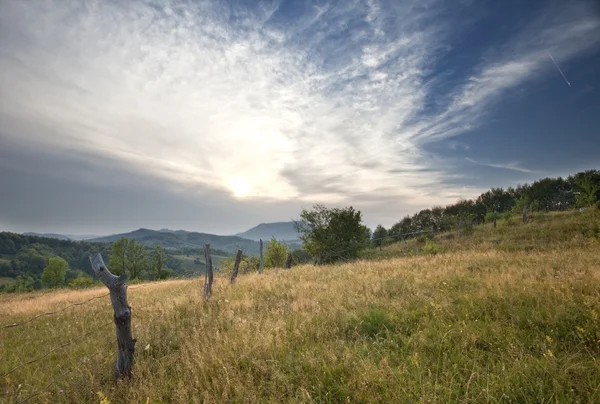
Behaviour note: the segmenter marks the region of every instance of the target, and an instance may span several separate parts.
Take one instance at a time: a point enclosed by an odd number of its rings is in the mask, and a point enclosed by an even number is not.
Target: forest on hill
[[[600,171],[594,169],[576,173],[565,178],[560,177],[539,179],[530,184],[526,184],[505,188],[492,188],[475,198],[458,200],[455,204],[424,209],[412,215],[407,215],[388,229],[380,225],[373,233],[374,238],[390,237],[392,239],[396,238],[413,237],[415,233],[423,231],[443,232],[455,229],[460,225],[470,225],[491,222],[495,211],[498,217],[520,214],[525,207],[529,212],[536,211],[550,212],[555,211],[563,211],[575,208],[589,206],[600,203]]]
[[[0,291],[2,284],[10,284],[14,281],[22,283],[26,290],[42,288],[41,280],[44,269],[48,265],[50,258],[59,257],[66,261],[68,268],[65,281],[66,284],[79,277],[91,277],[93,273],[89,259],[90,254],[101,253],[109,262],[113,251],[113,242],[103,242],[76,241],[34,236],[30,236],[7,232],[0,232]],[[201,247],[184,247],[179,249],[169,248],[164,250],[166,258],[165,268],[170,269],[175,276],[189,276],[196,275],[204,271],[204,261],[199,259],[204,255]],[[217,258],[230,256],[228,252],[218,249],[210,249]],[[147,256],[151,256],[152,248],[141,245]]]

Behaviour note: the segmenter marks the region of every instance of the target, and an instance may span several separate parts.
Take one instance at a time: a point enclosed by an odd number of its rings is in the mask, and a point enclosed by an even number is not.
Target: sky
[[[444,205],[475,196],[492,187],[506,187],[548,176],[563,176],[587,169],[600,168],[600,3],[595,0],[528,1],[462,0],[381,1],[373,0],[321,1],[50,0],[42,1],[0,0],[0,230],[104,235],[141,228],[168,228],[232,235],[260,223],[291,220],[315,203],[358,208],[368,226],[390,226],[404,216],[434,205]]]

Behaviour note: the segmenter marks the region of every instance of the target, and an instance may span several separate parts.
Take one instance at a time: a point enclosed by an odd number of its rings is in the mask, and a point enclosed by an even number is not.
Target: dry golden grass
[[[67,341],[94,330],[91,335],[3,378],[1,399],[7,402],[22,400],[39,391],[31,402],[179,402],[518,402],[600,402],[600,259],[596,235],[568,230],[574,221],[599,223],[595,212],[585,219],[564,215],[545,220],[546,225],[510,226],[504,237],[507,243],[531,239],[531,232],[565,231],[556,236],[556,247],[508,248],[485,241],[488,230],[477,230],[471,238],[438,241],[439,254],[365,261],[325,267],[301,266],[290,270],[240,276],[234,286],[224,277],[217,277],[211,301],[204,301],[201,280],[183,280],[130,286],[129,298],[133,313],[134,337],[138,338],[133,379],[115,383],[111,380],[116,347],[109,298],[98,299],[16,328],[0,330],[0,374]],[[6,324],[106,293],[104,289],[0,296],[1,324]]]

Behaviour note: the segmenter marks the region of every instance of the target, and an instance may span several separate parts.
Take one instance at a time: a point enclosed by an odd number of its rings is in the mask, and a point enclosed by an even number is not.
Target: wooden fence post
[[[212,293],[213,273],[212,260],[210,253],[210,244],[205,244],[204,248],[205,258],[206,271],[205,275],[204,292],[205,298],[207,299],[211,297]]]
[[[522,217],[523,223],[527,223],[528,219],[527,212],[527,207],[526,205],[523,209],[523,212]]]
[[[263,242],[261,238],[260,240],[260,259],[258,273],[261,274],[262,274],[264,268],[264,264],[263,247]]]
[[[242,251],[243,250],[239,249],[237,251],[232,273],[230,282],[233,284],[236,278],[237,278],[239,267],[241,263],[242,257]]]
[[[123,376],[127,377],[131,376],[131,371],[134,355],[136,339],[132,339],[131,316],[131,308],[128,304],[127,299],[127,287],[126,283],[127,277],[125,274],[118,276],[113,275],[108,269],[105,264],[100,253],[89,256],[93,271],[102,281],[109,290],[111,303],[113,307],[118,347],[118,354],[115,369],[115,380]]]
[[[496,210],[494,210],[493,215],[493,228],[496,228],[497,222],[497,215]]]
[[[293,257],[291,253],[288,253],[288,255],[286,259],[285,266],[286,269],[291,269]]]

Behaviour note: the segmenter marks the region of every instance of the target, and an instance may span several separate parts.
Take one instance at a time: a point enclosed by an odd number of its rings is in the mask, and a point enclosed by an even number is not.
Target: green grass
[[[182,261],[183,265],[182,265],[186,273],[193,273],[200,274],[200,273],[204,274],[205,268],[204,264],[199,265],[193,262],[197,257],[190,255],[191,256],[181,255],[175,255],[174,257]],[[222,260],[227,258],[227,257],[216,255],[211,255],[213,266],[218,269]],[[202,256],[201,260],[203,263],[204,259]]]
[[[416,242],[385,247],[381,253],[404,255],[322,267],[305,266],[242,276],[231,286],[225,274],[217,276],[211,301],[202,298],[202,279],[180,280],[130,286],[129,292],[134,336],[138,339],[133,379],[114,383],[111,378],[115,350],[111,308],[107,297],[16,328],[0,330],[0,375],[27,359],[32,358],[108,322],[94,334],[0,380],[0,399],[9,402],[43,390],[32,402],[100,402],[99,393],[112,403],[131,402],[384,402],[471,403],[494,402],[532,403],[551,402],[600,402],[600,253],[595,229],[599,222],[596,211],[584,217],[578,213],[546,215],[526,225],[508,224],[496,229],[477,227],[469,238],[436,237],[435,255]],[[0,296],[2,325],[106,293],[104,288],[81,291],[62,291]],[[492,242],[502,230],[502,244]],[[46,391],[42,388],[55,381]]]

